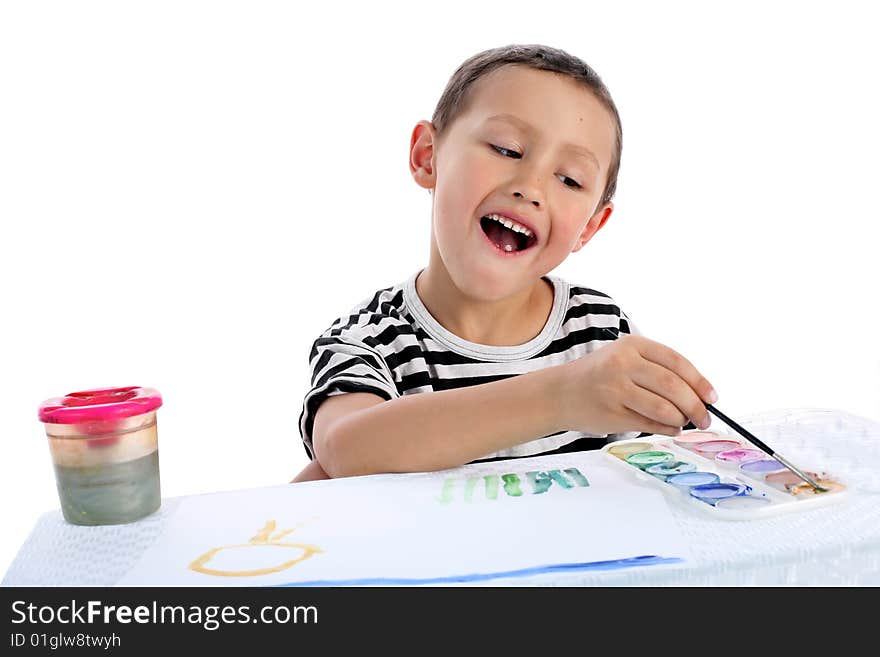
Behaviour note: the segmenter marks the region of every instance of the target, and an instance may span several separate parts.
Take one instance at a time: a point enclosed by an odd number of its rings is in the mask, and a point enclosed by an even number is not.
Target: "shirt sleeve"
[[[300,422],[300,434],[309,457],[314,458],[312,435],[315,415],[319,407],[328,397],[353,392],[369,392],[389,400],[400,396],[387,363],[376,350],[361,342],[349,334],[344,336],[324,334],[314,342],[310,356],[311,386],[304,399]]]
[[[634,335],[643,335],[641,332],[631,319],[621,310],[620,327],[620,331]]]

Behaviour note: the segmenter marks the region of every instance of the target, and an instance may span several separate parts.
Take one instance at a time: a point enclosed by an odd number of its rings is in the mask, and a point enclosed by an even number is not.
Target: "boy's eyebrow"
[[[506,121],[513,123],[530,132],[536,131],[532,125],[520,118],[508,113],[502,113],[488,117],[485,121],[498,120]],[[571,143],[566,143],[562,146],[567,150],[580,154],[593,162],[594,166],[598,169],[600,169],[599,161],[591,151],[584,147]]]

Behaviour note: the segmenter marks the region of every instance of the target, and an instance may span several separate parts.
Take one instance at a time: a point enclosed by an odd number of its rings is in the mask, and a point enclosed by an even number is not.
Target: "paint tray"
[[[829,488],[829,492],[817,492],[780,464],[736,434],[714,430],[706,431],[692,430],[675,437],[653,436],[609,443],[601,451],[608,460],[638,480],[661,490],[673,501],[693,510],[721,519],[740,520],[754,519],[790,512],[803,511],[839,502],[848,496],[848,487],[830,472],[807,468],[810,475],[821,485]]]

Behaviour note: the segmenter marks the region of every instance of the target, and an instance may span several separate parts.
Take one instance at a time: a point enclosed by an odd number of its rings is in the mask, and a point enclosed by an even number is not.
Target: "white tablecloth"
[[[529,578],[490,580],[483,585],[506,586],[562,585],[573,586],[848,585],[880,585],[880,422],[830,409],[799,409],[770,412],[742,419],[742,425],[797,464],[819,463],[849,485],[850,494],[843,502],[821,508],[748,521],[718,520],[673,504],[673,514],[691,548],[693,557],[684,567],[667,569],[637,568],[609,571],[545,574]],[[1,582],[6,586],[113,585],[130,569],[157,537],[183,498],[167,498],[158,512],[133,524],[96,527],[76,527],[65,522],[59,509],[41,516]]]

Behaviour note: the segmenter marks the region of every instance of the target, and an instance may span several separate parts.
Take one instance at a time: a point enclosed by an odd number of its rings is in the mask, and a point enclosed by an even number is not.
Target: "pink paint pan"
[[[737,440],[713,440],[695,443],[688,447],[700,455],[710,459],[714,459],[715,455],[721,452],[737,449],[743,447]]]
[[[683,447],[689,448],[696,443],[717,440],[728,439],[728,435],[713,431],[686,431],[673,438],[674,443]]]
[[[742,464],[750,461],[761,460],[766,456],[765,453],[758,449],[737,447],[733,449],[722,451],[715,454],[715,460],[720,466],[737,469]]]

